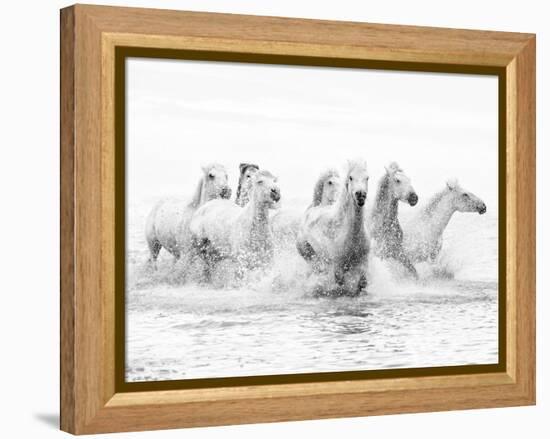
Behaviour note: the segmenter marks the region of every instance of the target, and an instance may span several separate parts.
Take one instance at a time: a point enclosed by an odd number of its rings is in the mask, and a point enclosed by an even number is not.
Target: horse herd
[[[239,168],[240,174],[235,200],[230,200],[232,192],[228,184],[228,172],[222,165],[214,164],[203,167],[203,175],[190,202],[163,200],[156,204],[147,218],[145,234],[150,253],[149,261],[155,268],[160,250],[164,248],[178,260],[184,260],[188,263],[199,263],[205,280],[210,282],[213,271],[218,264],[229,262],[238,280],[247,272],[268,267],[272,262],[277,247],[298,253],[309,265],[311,272],[324,276],[323,290],[338,295],[357,295],[364,291],[368,283],[368,261],[372,252],[381,259],[392,260],[403,267],[406,274],[417,278],[415,263],[435,260],[441,249],[443,232],[454,212],[486,213],[486,205],[480,198],[465,190],[455,181],[450,181],[405,223],[401,225],[398,216],[399,201],[415,206],[419,200],[409,178],[396,162],[392,162],[386,167],[372,202],[367,203],[369,192],[369,176],[365,160],[348,161],[344,174],[331,169],[322,173],[314,186],[311,203],[304,213],[281,208],[281,192],[274,175],[254,164],[242,163]]]

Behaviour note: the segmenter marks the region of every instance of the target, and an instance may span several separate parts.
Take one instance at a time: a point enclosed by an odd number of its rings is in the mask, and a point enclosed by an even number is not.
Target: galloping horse
[[[370,246],[364,219],[364,209],[367,197],[369,177],[365,162],[361,160],[349,161],[340,193],[338,198],[334,204],[312,206],[306,212],[297,239],[297,249],[304,259],[309,262],[316,271],[332,273],[337,284],[336,293],[343,294],[357,295],[365,289],[367,284],[366,268]]]
[[[442,245],[442,235],[454,212],[476,212],[483,215],[487,210],[486,205],[483,201],[472,193],[463,189],[455,179],[447,182],[446,188],[432,197],[428,202],[411,220],[404,224],[403,229],[404,234],[403,249],[412,262],[434,261],[440,252]]]
[[[236,195],[235,203],[242,207],[248,203],[250,197],[250,193],[252,185],[252,176],[259,170],[259,166],[255,164],[247,163],[242,163],[239,165],[239,169],[240,175]]]
[[[294,248],[296,244],[296,240],[303,216],[303,213],[292,209],[279,208],[274,210],[272,214],[272,227],[275,242],[279,248]],[[332,169],[322,173],[314,187],[313,200],[310,206],[329,205],[334,203],[339,193],[340,184],[338,171]]]
[[[416,270],[403,250],[403,232],[398,219],[398,205],[399,201],[405,202],[414,207],[418,201],[418,197],[408,177],[395,161],[386,166],[386,173],[380,180],[373,210],[370,215],[370,227],[371,235],[374,241],[374,253],[382,259],[394,259],[403,265],[412,276],[417,277]]]
[[[215,163],[202,167],[203,174],[191,201],[186,203],[180,200],[169,199],[158,202],[151,211],[146,221],[145,234],[150,253],[149,262],[155,266],[159,252],[163,247],[178,260],[183,252],[189,249],[189,235],[188,228],[191,217],[197,208],[206,202],[218,198],[228,199],[231,195],[231,190],[228,185],[228,175],[226,169],[221,165]]]
[[[282,248],[286,246],[290,243],[294,244],[300,220],[300,216],[295,212],[277,206],[270,212],[271,218],[270,222],[273,233],[273,239],[275,244],[278,248]],[[248,163],[241,163],[239,166],[240,175],[236,195],[236,204],[243,207],[248,203],[252,189],[252,177],[259,169],[259,165]]]
[[[329,169],[320,175],[314,187],[312,203],[310,207],[330,205],[334,203],[338,197],[341,183],[338,171],[334,169]]]
[[[264,267],[271,262],[273,255],[273,246],[272,233],[269,222],[269,210],[281,199],[280,190],[276,179],[269,171],[259,170],[252,176],[252,189],[250,193],[250,200],[245,207],[241,207],[227,200],[213,200],[206,203],[196,211],[190,223],[190,230],[193,237],[194,246],[203,258],[207,266],[207,277],[214,263],[222,259],[228,258],[237,263],[237,274],[242,275],[244,271]]]

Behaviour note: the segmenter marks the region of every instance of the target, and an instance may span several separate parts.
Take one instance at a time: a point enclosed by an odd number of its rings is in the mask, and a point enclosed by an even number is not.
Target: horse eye
[[[401,180],[399,179],[394,180],[397,182],[395,183],[399,183],[397,184],[401,183]]]
[[[210,173],[209,176],[210,179],[213,179],[214,178],[214,174]]]
[[[463,195],[464,198],[469,198],[469,194],[465,193]]]
[[[330,181],[329,180],[328,185],[332,185],[333,183],[334,182]]]
[[[350,175],[349,180],[352,181],[353,179],[352,175],[351,177]]]
[[[265,182],[262,180],[258,180],[257,182],[258,184],[262,184]]]

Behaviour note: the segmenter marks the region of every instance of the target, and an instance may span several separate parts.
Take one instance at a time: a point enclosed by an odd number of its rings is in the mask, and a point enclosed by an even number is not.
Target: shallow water
[[[157,273],[146,268],[147,251],[143,233],[144,219],[155,200],[129,206],[126,309],[127,315],[126,380],[142,381],[353,370],[362,370],[497,363],[498,359],[497,242],[497,220],[495,214],[455,214],[446,231],[441,260],[436,268],[423,264],[419,265],[420,281],[401,280],[386,263],[375,259],[371,262],[368,294],[355,298],[314,298],[307,294],[306,265],[296,253],[279,254],[272,271],[240,288],[213,288],[202,285],[178,283],[172,258],[162,251]]]

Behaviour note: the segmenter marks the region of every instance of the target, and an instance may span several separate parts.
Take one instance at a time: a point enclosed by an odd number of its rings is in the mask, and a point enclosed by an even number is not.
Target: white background
[[[231,187],[235,190],[238,179],[238,164],[243,161],[255,163],[279,177],[283,206],[293,199],[303,199],[303,208],[309,204],[313,187],[320,173],[329,167],[341,168],[347,160],[359,157],[366,159],[371,180],[368,199],[374,199],[378,181],[389,161],[396,160],[410,177],[422,204],[444,188],[446,179],[458,178],[461,185],[483,199],[491,213],[497,212],[498,116],[498,76],[492,76],[268,65],[132,58],[127,61],[127,182],[128,218],[135,214],[133,203],[152,197],[191,197],[201,174],[200,166],[215,160],[228,168]]]
[[[1,149],[0,182],[2,206],[0,224],[3,235],[3,250],[0,254],[3,299],[0,320],[1,348],[0,375],[2,379],[0,431],[3,437],[56,437],[62,435],[57,430],[59,379],[59,301],[58,296],[59,274],[59,196],[59,112],[59,8],[68,3],[59,1],[16,1],[3,3],[0,26],[3,57],[0,72]],[[270,1],[136,1],[111,1],[110,4],[300,17],[529,32],[537,33],[538,59],[537,112],[538,184],[538,282],[537,312],[538,318],[538,406],[530,407],[333,420],[125,434],[116,437],[159,437],[216,438],[236,436],[243,438],[294,436],[353,437],[461,438],[488,437],[510,438],[523,437],[546,437],[550,412],[549,372],[549,301],[546,294],[550,284],[547,269],[549,247],[547,227],[549,210],[544,201],[550,178],[543,170],[548,166],[548,86],[548,15],[544,2],[532,0],[516,1],[494,1],[464,0],[460,2],[414,1],[391,1],[379,2],[274,0]]]

